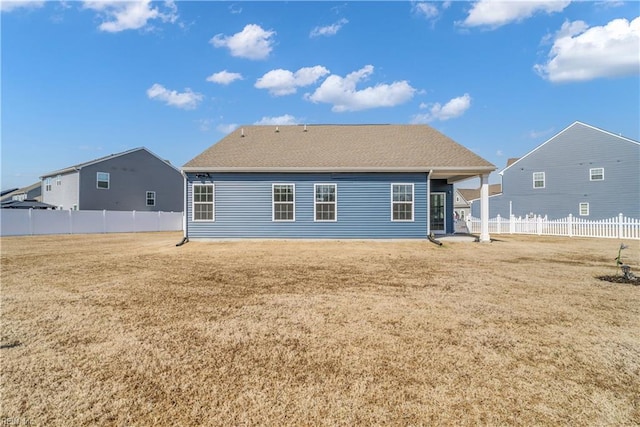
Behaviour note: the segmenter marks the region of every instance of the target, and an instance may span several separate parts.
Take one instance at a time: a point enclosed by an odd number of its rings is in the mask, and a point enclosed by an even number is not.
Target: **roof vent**
[[[244,137],[245,136],[244,132],[244,128],[241,128],[241,137]]]
[[[277,133],[279,132],[279,128],[277,125],[275,131]]]
[[[303,132],[307,132],[307,126],[308,125],[304,124],[304,128]]]

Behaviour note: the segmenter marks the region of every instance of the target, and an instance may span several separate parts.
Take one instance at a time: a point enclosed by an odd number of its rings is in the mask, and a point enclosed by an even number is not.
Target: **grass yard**
[[[618,240],[505,236],[490,244],[452,242],[440,247],[426,241],[275,241],[191,242],[179,248],[180,232],[78,236],[33,236],[1,239],[1,422],[35,425],[458,425],[524,425],[618,426],[640,425],[640,287],[599,281],[595,276],[615,274]],[[637,275],[640,269],[640,241],[628,241],[623,255]]]

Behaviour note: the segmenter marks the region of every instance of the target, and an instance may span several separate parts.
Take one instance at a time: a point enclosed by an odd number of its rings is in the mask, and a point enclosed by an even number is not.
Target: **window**
[[[597,181],[604,180],[604,168],[591,168],[590,171],[590,181]]]
[[[579,204],[579,215],[582,216],[588,216],[589,214],[589,203],[587,202],[583,202]]]
[[[336,221],[336,196],[337,184],[314,184],[315,201],[314,203],[315,221]]]
[[[110,187],[110,174],[108,173],[101,172],[97,172],[97,188],[102,189],[109,189]]]
[[[52,189],[52,179],[50,177],[45,179],[45,191],[51,191]]]
[[[193,184],[193,221],[214,221],[214,184]]]
[[[391,184],[392,194],[392,221],[413,221],[413,214],[414,184]]]
[[[273,212],[272,217],[273,221],[295,221],[295,184],[273,184],[272,189],[272,194]]]
[[[156,194],[156,192],[152,191],[147,191],[146,194],[146,206],[155,206]]]
[[[57,186],[61,186],[62,182],[62,180],[61,175],[57,175],[56,180],[56,184]]]
[[[545,188],[545,173],[543,172],[534,172],[533,175],[533,187],[534,189],[541,188]]]

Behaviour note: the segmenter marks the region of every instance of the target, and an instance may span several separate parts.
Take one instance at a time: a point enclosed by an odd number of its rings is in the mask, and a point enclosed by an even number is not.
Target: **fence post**
[[[509,220],[509,233],[512,234],[515,232],[515,216],[512,214],[511,213]]]
[[[136,212],[134,209],[132,212],[133,231],[136,232],[138,231],[136,225]]]
[[[29,208],[28,213],[29,231],[29,235],[33,235],[33,218],[32,216],[33,208]]]
[[[538,215],[540,216],[537,216],[536,225],[536,231],[538,235],[541,235],[542,233],[542,216]]]
[[[69,210],[69,234],[73,234],[73,225],[72,210]]]
[[[570,213],[567,219],[567,223],[568,235],[569,237],[573,237],[573,217],[571,213]]]
[[[623,238],[623,214],[621,213],[619,213],[618,220],[618,228],[617,237],[619,238]]]
[[[103,210],[103,233],[107,233],[106,218],[107,211],[105,210]]]

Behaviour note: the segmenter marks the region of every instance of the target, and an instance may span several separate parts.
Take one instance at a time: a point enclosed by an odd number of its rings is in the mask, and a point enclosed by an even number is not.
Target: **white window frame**
[[[296,212],[296,191],[294,183],[273,183],[272,186],[271,197],[272,195],[272,222],[295,222]],[[293,191],[292,190],[293,196],[293,201],[289,202],[275,201],[275,190],[276,186],[288,186],[292,187]],[[291,204],[293,207],[293,219],[276,219],[275,215],[276,211],[275,206],[276,208],[276,204]]]
[[[110,173],[104,172],[97,172],[96,175],[96,188],[101,189],[107,190],[110,189]],[[102,187],[100,186],[100,182],[106,182],[107,185],[106,187]],[[103,178],[101,181],[100,176],[101,174],[106,176],[106,181]]]
[[[52,191],[52,179],[51,177],[47,177],[45,180],[45,191]]]
[[[337,222],[337,183],[315,183],[314,186],[314,222]],[[334,202],[317,201],[317,188],[321,186],[332,186],[334,189]],[[333,204],[334,208],[334,219],[317,219],[317,208],[318,204],[327,205]]]
[[[414,222],[415,218],[415,190],[414,183],[391,183],[390,187],[391,215],[391,222]],[[411,219],[394,219],[394,204],[402,204],[409,203],[411,204]],[[394,186],[411,186],[411,202],[403,201],[394,201]]]
[[[146,206],[156,206],[156,192],[154,191],[146,191],[145,198],[147,199],[145,200]],[[153,203],[150,204],[149,202],[152,198],[152,200]]]
[[[545,172],[533,172],[532,179],[533,177],[533,182],[532,184],[534,189],[544,189],[546,186],[546,179]],[[536,182],[538,182],[540,181],[542,182],[542,186],[536,186]],[[536,179],[536,175],[540,175],[541,173],[541,180],[540,178]]]
[[[193,222],[215,222],[215,186],[213,183],[209,183],[193,182],[192,185],[191,199],[192,203],[191,209]],[[195,187],[197,186],[212,187],[211,201],[195,201]],[[196,209],[196,205],[204,205],[209,203],[212,207],[212,215],[211,219],[207,218],[203,219],[196,219],[195,215]]]
[[[589,177],[590,175],[590,181],[602,181],[605,179],[604,172],[604,168],[600,167],[601,168],[590,168]],[[596,173],[594,174],[595,171],[601,171],[601,173]],[[598,176],[601,178],[594,178],[594,175]]]
[[[589,203],[587,202],[580,202],[579,205],[579,215],[582,216],[589,216]],[[583,207],[586,208],[586,211],[583,211]]]
[[[57,186],[61,186],[62,184],[62,177],[60,174],[56,176],[56,184]]]

